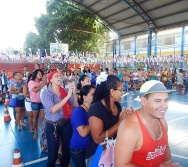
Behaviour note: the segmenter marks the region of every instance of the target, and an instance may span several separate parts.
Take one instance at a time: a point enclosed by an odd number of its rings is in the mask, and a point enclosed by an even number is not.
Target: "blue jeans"
[[[61,167],[68,167],[70,161],[70,157],[69,146],[70,140],[72,136],[72,127],[70,121],[71,120],[67,120],[66,122],[61,125],[57,125],[56,129],[57,131],[57,138],[55,137],[54,132],[55,128],[53,124],[46,123],[46,134],[48,149],[48,154],[47,167],[55,167],[55,163],[57,159],[58,155],[58,151],[60,142],[59,143],[60,139],[62,143],[62,158],[60,164],[61,162]]]
[[[171,82],[172,81],[168,80],[166,86],[167,89],[171,89]]]
[[[70,148],[70,154],[73,161],[76,167],[86,167],[85,161],[85,157],[86,149],[78,149]]]
[[[128,91],[128,85],[129,81],[124,81],[124,88],[127,93]]]

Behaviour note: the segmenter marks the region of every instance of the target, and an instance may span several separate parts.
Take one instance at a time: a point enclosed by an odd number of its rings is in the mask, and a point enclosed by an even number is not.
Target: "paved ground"
[[[32,138],[33,134],[29,132],[29,127],[24,127],[23,131],[17,131],[16,126],[14,123],[13,112],[10,107],[9,110],[12,120],[9,122],[4,122],[3,117],[4,119],[4,109],[3,105],[0,105],[0,159],[1,159],[0,163],[0,167],[11,167],[13,158],[14,150],[16,148],[20,150],[22,159],[25,166],[30,167],[45,167],[45,165],[47,154],[45,153],[41,153],[39,139],[35,142]],[[188,96],[176,95],[176,92],[169,95],[170,101],[169,105],[169,109],[166,115],[166,119],[168,123],[169,127],[169,142],[173,159],[175,161],[180,163],[184,167],[188,167],[188,131],[187,133],[188,125]],[[121,105],[127,107],[133,106],[135,109],[141,107],[138,97],[138,92],[134,92],[130,91],[128,95],[123,95]],[[71,161],[71,166],[74,166]],[[39,132],[40,135],[40,129]],[[27,118],[26,121],[27,123]]]

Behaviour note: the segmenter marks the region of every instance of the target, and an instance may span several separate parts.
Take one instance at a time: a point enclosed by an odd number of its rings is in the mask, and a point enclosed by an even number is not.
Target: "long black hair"
[[[27,85],[28,83],[31,79],[32,78],[32,74],[29,74],[27,80]]]
[[[89,77],[86,75],[82,75],[79,79],[78,83],[77,84],[77,90],[80,90],[82,86],[81,81],[84,81],[86,77]]]
[[[32,80],[35,80],[39,71],[40,72],[42,73],[42,78],[44,74],[44,73],[41,69],[37,69],[33,72],[32,76]]]
[[[110,90],[112,89],[116,90],[121,82],[119,78],[117,76],[113,75],[110,75],[108,76],[106,81],[102,82],[96,86],[96,90],[95,90],[93,99],[93,103],[97,101],[99,101],[103,99],[104,99],[104,100],[106,104],[107,109],[112,113],[112,111],[110,103]]]
[[[77,100],[78,99],[77,101],[79,105],[82,105],[84,101],[84,100],[83,96],[87,96],[91,89],[96,87],[92,86],[93,85],[86,85],[84,86],[80,89],[80,93],[79,91],[77,98],[78,96]]]

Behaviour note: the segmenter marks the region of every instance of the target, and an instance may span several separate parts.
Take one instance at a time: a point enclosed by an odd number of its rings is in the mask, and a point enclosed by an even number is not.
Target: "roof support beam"
[[[175,1],[165,4],[162,6],[157,7],[149,10],[145,12],[147,13],[160,9],[171,5],[177,3],[179,3],[179,1],[177,1],[175,0]],[[112,23],[115,24],[116,23],[125,21],[133,18],[139,16],[136,14],[134,15],[133,15],[124,19],[118,20]],[[183,0],[179,0],[181,1]]]
[[[141,17],[148,26],[149,27],[153,28],[157,28],[156,24],[155,23],[146,12],[147,11],[143,11],[145,10],[134,0],[124,0],[137,14]]]
[[[104,8],[98,11],[98,13],[99,13],[117,4],[121,2],[119,0],[115,2],[109,5],[108,5]]]
[[[188,12],[187,8],[186,10],[182,10],[178,12],[176,12],[166,15],[156,18],[152,19],[155,20],[159,20],[164,18],[169,17],[180,14],[187,12]]]
[[[90,8],[95,5],[101,1],[103,0],[98,0],[96,1],[87,7],[88,8]]]
[[[118,11],[118,12],[112,14],[105,17],[103,18],[105,19],[109,18],[113,16],[121,13],[126,11],[130,9],[129,7],[124,9]],[[149,1],[152,1],[150,0],[144,0],[138,3],[141,4],[145,3]]]
[[[181,10],[183,11],[176,12],[166,15],[156,18],[153,19],[154,21],[159,20],[164,18],[169,17],[180,14],[187,12],[188,12],[187,10]],[[124,27],[116,30],[119,30],[117,31],[121,30],[133,27],[133,26],[137,26],[142,24],[146,24],[143,22],[138,22],[140,23],[133,24],[129,26]]]

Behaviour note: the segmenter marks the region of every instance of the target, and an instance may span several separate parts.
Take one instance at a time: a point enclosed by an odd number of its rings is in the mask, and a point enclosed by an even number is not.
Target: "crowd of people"
[[[146,71],[142,69],[135,69],[129,72],[128,68],[118,69],[96,69],[85,66],[84,69],[70,69],[64,72],[58,69],[51,69],[44,71],[41,69],[39,64],[35,64],[32,73],[26,65],[22,72],[18,71],[14,73],[12,80],[8,80],[5,70],[1,70],[0,80],[2,93],[6,93],[9,91],[11,95],[11,99],[16,99],[15,114],[15,121],[18,131],[24,130],[24,126],[28,126],[24,120],[27,111],[30,130],[33,135],[34,140],[38,140],[38,123],[45,127],[48,151],[47,167],[54,167],[60,154],[59,162],[62,167],[68,167],[71,157],[76,167],[89,167],[97,148],[98,144],[104,141],[106,134],[111,138],[117,139],[115,150],[115,167],[127,166],[162,167],[171,167],[169,166],[179,167],[180,165],[172,162],[167,136],[167,122],[163,119],[168,107],[168,92],[171,92],[176,86],[177,90],[177,94],[186,94],[188,86],[188,75],[182,69],[150,68]],[[126,109],[120,105],[121,96],[126,92],[131,91],[137,91],[140,90],[142,108],[133,112],[133,108]],[[154,152],[155,156],[149,157],[149,152]],[[151,141],[154,143],[150,146],[146,143]],[[182,85],[185,85],[185,92],[182,91]]]

